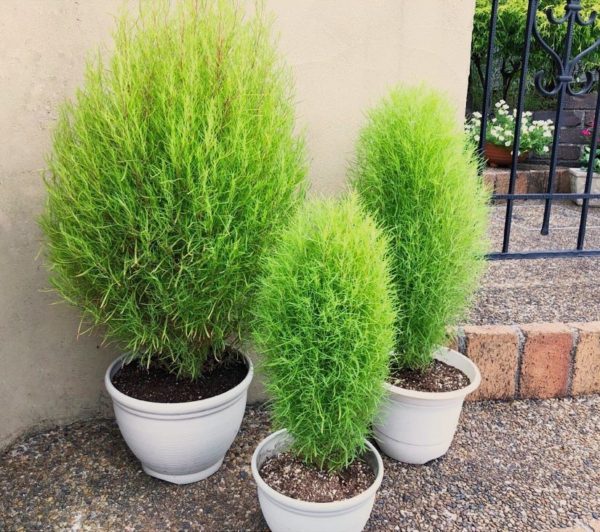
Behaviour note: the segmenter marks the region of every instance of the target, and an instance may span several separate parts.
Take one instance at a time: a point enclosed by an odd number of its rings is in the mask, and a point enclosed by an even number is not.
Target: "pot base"
[[[418,444],[414,444],[397,440],[381,432],[374,426],[373,434],[380,448],[388,457],[401,462],[416,465],[422,465],[430,462],[445,455],[450,447],[450,443],[435,444],[431,445]]]
[[[218,471],[224,461],[224,457],[213,465],[196,473],[177,475],[166,474],[155,471],[146,465],[142,463],[143,470],[149,475],[168,482],[181,485],[196,482],[206,478]]]

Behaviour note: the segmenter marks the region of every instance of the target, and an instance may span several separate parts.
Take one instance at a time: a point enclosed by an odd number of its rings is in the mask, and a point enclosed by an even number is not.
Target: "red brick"
[[[520,328],[525,336],[521,370],[520,397],[527,398],[545,398],[566,396],[567,392],[568,378],[573,337],[573,332],[569,327],[561,323],[542,323],[525,325]]]
[[[495,192],[498,194],[507,194],[510,180],[510,171],[508,170],[495,175]],[[519,194],[527,193],[528,189],[528,171],[518,171],[516,177],[514,193]]]
[[[591,527],[594,532],[600,532],[600,520],[593,520],[587,524]]]
[[[576,323],[571,325],[578,330],[579,336],[575,357],[575,361],[572,384],[572,395],[580,395],[600,392],[600,322],[591,322],[587,323]]]
[[[516,378],[518,363],[518,337],[515,327],[492,325],[490,326],[466,326],[464,330],[466,339],[466,354],[478,367],[481,373],[482,379],[480,387],[468,397],[469,400],[488,399],[509,399],[514,397],[516,392]]]

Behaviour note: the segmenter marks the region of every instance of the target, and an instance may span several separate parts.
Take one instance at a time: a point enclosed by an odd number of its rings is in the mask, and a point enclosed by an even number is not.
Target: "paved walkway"
[[[524,531],[595,525],[600,518],[600,396],[575,399],[467,404],[453,447],[446,456],[425,466],[408,466],[385,459],[385,476],[367,529],[371,531],[415,530]],[[0,456],[0,530],[204,530],[208,531],[265,530],[249,468],[251,454],[260,439],[269,433],[268,415],[262,407],[250,407],[240,433],[221,470],[207,480],[186,486],[174,486],[146,476],[125,446],[112,420],[87,421],[23,438]]]
[[[469,318],[465,321],[472,324],[518,324],[542,321],[551,322],[599,321],[600,314],[600,257],[584,258],[491,261]],[[571,202],[555,204],[552,211],[550,235],[542,237],[540,230],[543,213],[543,203],[521,202],[514,207],[511,244],[510,251],[520,251],[550,249],[574,249],[576,243],[581,210]],[[589,208],[586,244],[586,249],[600,249],[600,208]],[[499,204],[492,207],[491,236],[494,251],[501,249],[505,212],[505,205]]]

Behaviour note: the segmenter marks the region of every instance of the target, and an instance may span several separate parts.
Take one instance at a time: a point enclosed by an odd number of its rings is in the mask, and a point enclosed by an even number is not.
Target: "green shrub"
[[[367,209],[386,230],[391,243],[394,283],[401,307],[396,326],[396,348],[392,363],[393,368],[424,368],[430,364],[434,348],[445,341],[446,326],[453,324],[461,315],[474,289],[483,266],[486,247],[487,194],[478,175],[477,161],[456,121],[455,111],[442,96],[423,87],[397,89],[368,115],[368,121],[359,138],[356,160],[351,171],[353,185]]]
[[[269,391],[273,399],[273,416],[276,427],[288,429],[294,440],[293,450],[306,462],[331,469],[338,469],[351,463],[364,447],[364,441],[381,397],[393,340],[394,309],[392,304],[388,264],[385,256],[386,242],[372,220],[365,216],[352,195],[338,205],[331,200],[309,204],[282,235],[274,254],[269,258],[257,301],[254,337],[261,353]]]
[[[115,51],[109,65],[98,59],[88,65],[84,87],[77,94],[75,102],[64,106],[55,134],[47,181],[48,201],[41,223],[46,239],[52,284],[66,300],[81,307],[95,325],[105,325],[107,339],[118,341],[129,354],[143,364],[158,363],[179,374],[197,378],[208,354],[221,352],[226,342],[243,327],[256,286],[261,254],[272,241],[273,231],[286,221],[303,196],[305,168],[304,143],[293,136],[294,114],[289,74],[276,55],[264,16],[246,20],[231,0],[203,1],[183,0],[170,12],[167,2],[143,3],[138,18],[122,17],[115,35]]]
[[[495,89],[497,93],[492,96],[492,101],[503,99],[516,106],[516,94],[521,65],[528,7],[528,2],[521,0],[500,0],[498,8],[497,30],[495,42]],[[471,55],[472,73],[470,87],[472,95],[476,97],[475,105],[478,110],[481,106],[481,99],[487,52],[492,0],[476,0]],[[544,107],[554,108],[555,103],[553,99],[546,99],[534,93],[533,77],[537,71],[544,70],[546,74],[545,81],[549,82],[555,74],[555,67],[549,54],[533,38],[528,69],[528,81],[527,108],[532,110]],[[558,26],[550,23],[545,13],[546,9],[551,8],[556,16],[560,17],[564,14],[565,0],[539,0],[536,20],[540,34],[551,47],[560,55],[562,54],[567,24]],[[597,24],[586,27],[576,26],[573,32],[572,58],[596,41],[597,37]],[[596,70],[600,67],[600,51],[597,50],[583,58],[576,68],[576,74]],[[600,0],[582,0],[582,16],[586,19],[593,10],[600,12]]]

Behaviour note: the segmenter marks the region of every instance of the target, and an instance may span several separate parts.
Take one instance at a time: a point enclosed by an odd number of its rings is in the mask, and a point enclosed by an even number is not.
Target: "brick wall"
[[[549,169],[548,165],[520,164],[516,172],[515,193],[519,194],[530,193],[545,193],[547,189],[547,185]],[[506,168],[485,167],[483,174],[483,178],[490,190],[498,194],[504,194],[508,193],[510,174],[510,169]],[[561,193],[571,193],[571,185],[569,169],[565,167],[558,167],[555,174],[556,192]]]
[[[581,96],[567,96],[562,114],[558,153],[559,164],[566,166],[575,167],[580,166],[579,161],[584,146],[589,144],[589,140],[581,135],[581,130],[592,125],[597,96],[596,92]],[[535,111],[533,114],[535,120],[545,120],[550,119],[554,121],[556,112],[553,110],[548,111]],[[543,157],[536,156],[530,158],[529,162],[536,162],[547,163],[549,156]]]
[[[515,326],[498,325],[480,326],[467,326],[459,328],[454,347],[474,361],[480,369],[482,382],[478,390],[469,396],[469,400],[492,399],[545,398],[571,396],[600,393],[600,321],[585,323],[540,323]]]

